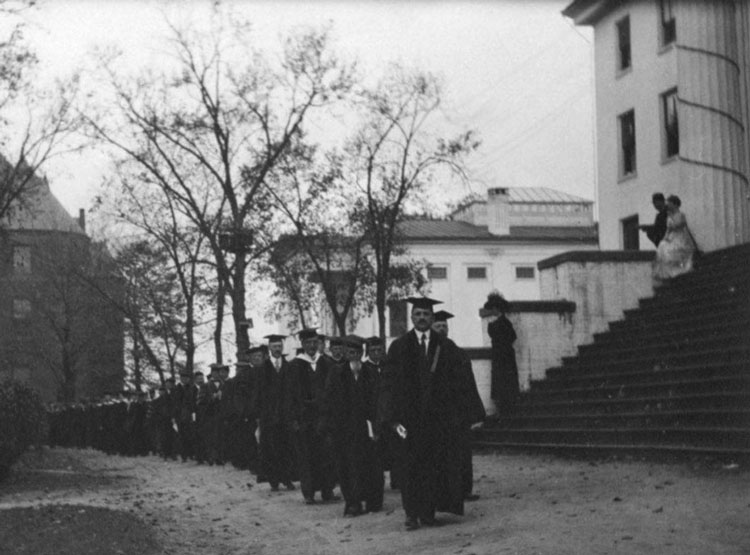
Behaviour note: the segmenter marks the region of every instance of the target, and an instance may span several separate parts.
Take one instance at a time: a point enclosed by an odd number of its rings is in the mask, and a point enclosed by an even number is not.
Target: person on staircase
[[[638,228],[645,232],[650,241],[657,247],[664,237],[666,233],[668,213],[667,214],[666,202],[663,193],[658,192],[652,195],[652,203],[657,212],[653,225],[642,225]]]
[[[693,258],[696,251],[696,244],[688,226],[686,216],[680,211],[681,201],[676,195],[671,195],[666,199],[667,221],[667,230],[663,240],[659,244],[654,262],[653,275],[654,281],[657,285],[668,279],[672,278],[690,271],[693,266]]]

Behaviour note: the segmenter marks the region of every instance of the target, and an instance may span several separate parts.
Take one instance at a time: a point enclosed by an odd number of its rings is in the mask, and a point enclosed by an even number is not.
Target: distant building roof
[[[592,203],[593,201],[557,190],[544,187],[509,187],[507,189],[510,203],[522,203],[526,202],[541,203],[562,203],[566,204],[571,203],[577,204],[586,203]]]
[[[46,180],[34,175],[27,189],[29,193],[25,196],[23,204],[16,203],[12,211],[1,225],[11,230],[27,230],[60,231],[82,234],[86,235],[77,220],[70,215],[51,191]],[[0,165],[10,168],[10,163],[0,155]]]
[[[451,241],[509,242],[523,241],[534,242],[577,242],[596,243],[598,239],[598,233],[596,227],[592,226],[510,226],[508,235],[494,235],[489,232],[486,226],[475,226],[468,222],[447,220],[420,220],[416,219],[402,222],[399,226],[399,231],[405,242]]]

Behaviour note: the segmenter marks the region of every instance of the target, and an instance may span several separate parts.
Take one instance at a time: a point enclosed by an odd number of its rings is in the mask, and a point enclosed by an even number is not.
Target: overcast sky
[[[594,200],[593,92],[591,30],[576,28],[560,14],[568,0],[388,2],[384,1],[343,1],[271,2],[240,1],[231,4],[253,22],[259,42],[276,43],[285,30],[301,24],[321,24],[331,21],[337,49],[347,56],[359,58],[363,70],[377,72],[386,61],[401,61],[441,75],[446,85],[445,113],[458,128],[475,128],[484,142],[471,167],[477,193],[491,186],[546,186]],[[113,43],[124,49],[133,65],[159,63],[159,41],[164,35],[164,16],[204,18],[210,2],[166,2],[123,0],[103,2],[88,1],[48,0],[40,2],[27,35],[49,74],[65,74],[81,62],[92,47]],[[45,171],[54,192],[71,214],[88,207],[106,170],[106,163],[91,152],[81,156],[61,159]],[[459,198],[469,191],[451,190],[448,198]]]

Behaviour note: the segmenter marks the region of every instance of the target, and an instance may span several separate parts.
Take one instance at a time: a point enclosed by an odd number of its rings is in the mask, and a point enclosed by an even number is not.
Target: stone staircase
[[[654,298],[641,299],[639,308],[626,312],[623,320],[611,323],[608,331],[595,335],[593,343],[579,347],[577,356],[565,358],[561,367],[548,369],[545,380],[534,382],[513,413],[477,433],[474,444],[483,447],[558,450],[569,452],[669,456],[706,455],[729,459],[750,458],[750,243],[706,254],[697,262],[694,272],[680,276],[657,288]]]

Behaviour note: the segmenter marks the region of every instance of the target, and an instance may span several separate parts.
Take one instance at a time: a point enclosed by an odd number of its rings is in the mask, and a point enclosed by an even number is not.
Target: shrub
[[[0,480],[6,476],[11,466],[30,445],[40,442],[45,437],[46,423],[46,413],[45,408],[37,392],[28,386],[15,380],[6,379],[0,382]]]

